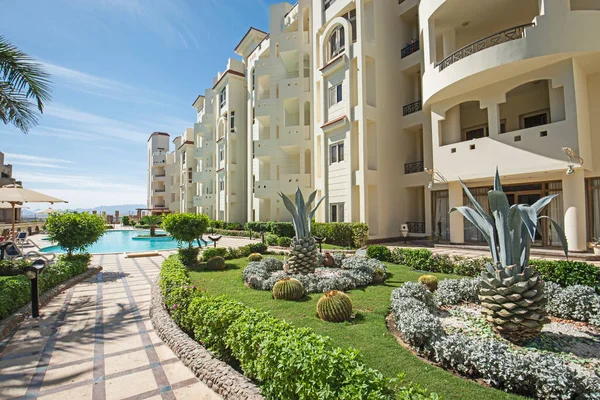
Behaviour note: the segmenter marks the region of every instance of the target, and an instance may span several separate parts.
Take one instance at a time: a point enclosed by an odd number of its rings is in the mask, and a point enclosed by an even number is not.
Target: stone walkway
[[[105,399],[186,399],[211,400],[221,398],[195,377],[163,343],[154,332],[149,316],[150,286],[157,277],[163,257],[127,259],[122,255],[98,255],[93,258],[93,265],[103,265],[104,271],[60,295],[40,311],[42,315],[39,320],[28,320],[0,344],[0,399],[28,399],[40,397],[44,399],[100,400]]]

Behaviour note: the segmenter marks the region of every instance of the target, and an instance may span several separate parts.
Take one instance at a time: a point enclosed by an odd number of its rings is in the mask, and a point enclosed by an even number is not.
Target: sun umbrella
[[[66,201],[31,190],[18,185],[8,185],[6,186],[0,187],[0,202],[11,203],[12,212],[12,232],[13,238],[15,233],[15,213],[14,211],[17,205],[29,202],[44,203],[55,203],[62,202],[66,203]]]
[[[3,202],[0,202],[0,209],[12,209],[12,204]],[[14,208],[17,209],[27,208],[20,205],[16,204]]]
[[[36,210],[35,214],[43,214],[45,215],[50,214],[55,212],[59,212],[59,210],[54,209],[51,207],[43,210],[37,211]]]

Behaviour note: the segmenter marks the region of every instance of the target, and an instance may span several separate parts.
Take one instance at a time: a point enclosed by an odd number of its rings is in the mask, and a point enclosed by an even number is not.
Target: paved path
[[[42,319],[25,321],[9,338],[0,343],[0,399],[31,398],[80,400],[127,399],[180,399],[211,400],[221,398],[194,376],[162,342],[154,332],[149,316],[150,286],[158,274],[163,257],[127,259],[122,255],[102,255],[93,257],[93,265],[103,265],[104,271],[58,296],[42,310]]]

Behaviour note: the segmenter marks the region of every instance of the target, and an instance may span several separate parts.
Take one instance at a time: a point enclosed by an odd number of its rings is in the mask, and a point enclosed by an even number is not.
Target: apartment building
[[[292,193],[297,186],[307,192],[315,189],[328,198],[317,214],[318,221],[366,222],[372,239],[398,238],[401,224],[407,224],[411,236],[437,235],[441,241],[456,243],[480,243],[483,239],[475,228],[450,208],[469,204],[458,179],[462,179],[485,208],[497,166],[511,203],[532,203],[548,194],[560,194],[545,212],[560,223],[566,233],[571,250],[586,250],[587,241],[600,235],[600,171],[592,150],[600,145],[600,119],[594,111],[600,98],[600,43],[595,39],[600,15],[600,2],[593,0],[392,0],[301,0],[295,5],[284,3],[271,6],[269,33],[251,27],[235,50],[242,60],[229,60],[227,70],[216,77],[212,87],[193,104],[199,114],[194,128],[196,168],[191,178],[197,185],[193,205],[213,218],[235,221],[287,219],[276,192]],[[544,220],[539,227],[537,245],[558,246],[557,232]]]
[[[150,135],[147,144],[148,168],[147,197],[147,207],[150,209],[158,209],[169,208],[168,195],[166,190],[167,172],[167,160],[170,142],[170,134],[162,132],[155,132]]]
[[[16,180],[13,176],[13,170],[11,164],[5,164],[5,157],[4,153],[0,152],[0,187],[8,185],[21,184],[23,183]],[[8,223],[12,222],[12,209],[0,209],[0,223]],[[21,219],[21,209],[15,209],[15,220],[18,221]]]

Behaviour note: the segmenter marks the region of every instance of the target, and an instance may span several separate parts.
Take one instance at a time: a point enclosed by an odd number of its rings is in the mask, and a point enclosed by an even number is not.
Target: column
[[[443,32],[443,50],[444,58],[448,57],[451,54],[456,50],[456,33],[454,29],[448,29]]]
[[[562,180],[562,192],[564,212],[564,229],[570,251],[586,251],[587,245],[585,203],[585,188],[584,171],[581,169],[576,169],[573,175],[565,176]]]
[[[492,137],[497,136],[500,132],[500,123],[499,104],[489,104],[487,108],[488,120],[489,132],[489,136]]]
[[[450,243],[460,244],[464,243],[464,218],[459,212],[455,211],[450,214]],[[463,205],[463,191],[459,181],[448,182],[449,200],[449,209]]]

